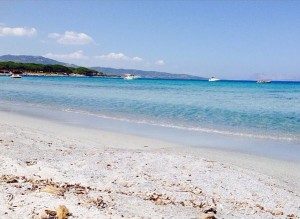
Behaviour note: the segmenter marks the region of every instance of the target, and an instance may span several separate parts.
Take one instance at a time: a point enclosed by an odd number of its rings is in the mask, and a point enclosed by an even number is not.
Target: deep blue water
[[[300,83],[292,82],[273,82],[269,84],[259,84],[249,81],[224,81],[214,82],[190,80],[152,80],[140,79],[131,81],[119,79],[56,77],[24,77],[20,79],[12,79],[8,77],[0,77],[0,102],[2,106],[9,104],[20,104],[24,107],[31,105],[44,108],[83,113],[99,117],[109,118],[166,127],[171,127],[181,130],[203,133],[218,133],[230,136],[244,136],[248,138],[258,138],[297,142],[300,143]]]

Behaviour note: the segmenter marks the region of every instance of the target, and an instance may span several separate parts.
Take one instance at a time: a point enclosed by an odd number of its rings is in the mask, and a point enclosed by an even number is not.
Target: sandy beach
[[[88,129],[59,124],[44,120],[4,112],[0,112],[0,164],[1,168],[0,181],[0,218],[52,218],[47,210],[55,211],[59,205],[64,205],[70,213],[68,218],[208,218],[300,218],[300,183],[299,164],[290,162],[275,160],[249,155],[202,148],[191,148],[157,140],[98,130]]]

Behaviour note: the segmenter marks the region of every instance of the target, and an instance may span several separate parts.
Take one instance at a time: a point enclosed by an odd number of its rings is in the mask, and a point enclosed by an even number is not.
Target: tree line
[[[25,63],[20,63],[9,61],[7,62],[0,62],[0,73],[11,72],[26,72],[31,73],[52,74],[62,74],[66,75],[75,74],[87,76],[105,76],[104,72],[99,72],[93,69],[83,67],[79,67],[75,68],[57,64],[47,64]]]

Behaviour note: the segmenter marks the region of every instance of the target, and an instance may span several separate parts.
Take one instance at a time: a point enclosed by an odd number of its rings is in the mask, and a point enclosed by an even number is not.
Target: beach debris
[[[275,210],[270,213],[275,216],[282,215],[283,215],[283,212],[279,210]]]
[[[48,215],[46,211],[47,210],[42,210],[38,215],[33,218],[36,219],[54,219],[54,216]]]
[[[77,195],[81,195],[85,194],[90,190],[92,189],[89,187],[85,187],[78,184],[70,185],[72,184],[67,184],[63,187],[67,189],[72,189],[73,192]]]
[[[69,215],[70,217],[71,215],[71,214],[68,209],[65,205],[59,205],[56,211],[52,210],[47,210],[49,209],[43,210],[34,218],[37,219],[67,219]]]
[[[56,211],[46,209],[45,211],[46,213],[47,214],[51,216],[56,216],[57,212],[56,214]]]
[[[214,214],[208,213],[210,214],[206,214],[202,215],[200,219],[217,219]]]
[[[60,205],[57,210],[56,213],[56,215],[57,219],[67,219],[67,217],[71,215],[68,209],[65,205]]]
[[[65,191],[63,189],[55,187],[56,186],[49,185],[45,187],[40,190],[40,192],[44,192],[49,193],[60,196],[63,196]]]
[[[37,161],[35,160],[29,160],[31,161],[27,161],[25,162],[27,166],[31,166],[37,164]]]
[[[16,176],[8,175],[2,175],[0,179],[0,181],[7,183],[18,183],[18,178]]]
[[[198,200],[190,200],[190,204],[191,204],[193,208],[201,208],[202,209],[205,205],[205,203]],[[208,213],[206,212],[205,212],[203,213]]]
[[[204,208],[203,212],[206,213],[212,213],[216,214],[217,212],[216,207],[214,206],[208,206]]]
[[[157,198],[155,202],[156,205],[163,205],[164,204],[162,199],[161,198]]]
[[[198,195],[202,193],[202,189],[201,189],[197,187],[195,187],[195,189],[191,191],[192,193]]]
[[[298,217],[298,216],[292,213],[293,214],[288,214],[286,219],[297,219]]]
[[[31,183],[30,189],[26,190],[44,192],[59,196],[63,196],[67,192],[73,193],[74,195],[78,196],[83,199],[85,203],[91,205],[95,206],[100,209],[106,208],[109,205],[104,201],[102,196],[97,197],[99,198],[93,199],[86,196],[91,191],[98,191],[98,190],[89,186],[83,186],[79,184],[72,184],[66,183],[56,182],[51,179],[37,179],[27,178],[24,176],[11,176],[5,175],[0,178],[0,182],[5,182],[9,183],[13,182]],[[53,217],[55,211],[47,210],[42,212],[35,218],[40,219],[48,219]],[[7,196],[8,202],[10,202],[13,198],[13,196]],[[20,184],[13,185],[17,188],[21,188]],[[111,193],[111,190],[103,192]],[[65,208],[60,207],[61,210]],[[59,217],[55,217],[56,219]]]
[[[96,199],[88,198],[86,201],[87,203],[95,206],[98,208],[102,209],[107,207],[107,205],[104,201],[102,197],[101,196]]]
[[[161,205],[174,204],[174,200],[171,198],[162,194],[151,193],[147,193],[146,195],[146,199],[145,197],[144,200],[148,200],[152,201],[157,205]]]
[[[265,208],[259,204],[258,204],[255,206],[261,210],[261,211],[265,211]]]
[[[7,196],[7,201],[10,202],[13,200],[14,196],[13,194],[9,193]]]

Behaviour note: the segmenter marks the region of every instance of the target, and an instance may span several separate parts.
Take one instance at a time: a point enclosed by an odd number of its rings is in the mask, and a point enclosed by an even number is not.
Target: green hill
[[[93,76],[107,76],[103,74],[103,73],[96,70],[83,67],[69,67],[64,65],[58,64],[48,64],[26,63],[8,61],[6,62],[0,62],[0,73],[14,72],[30,74],[34,74],[45,75],[49,74],[66,75],[74,75]]]

